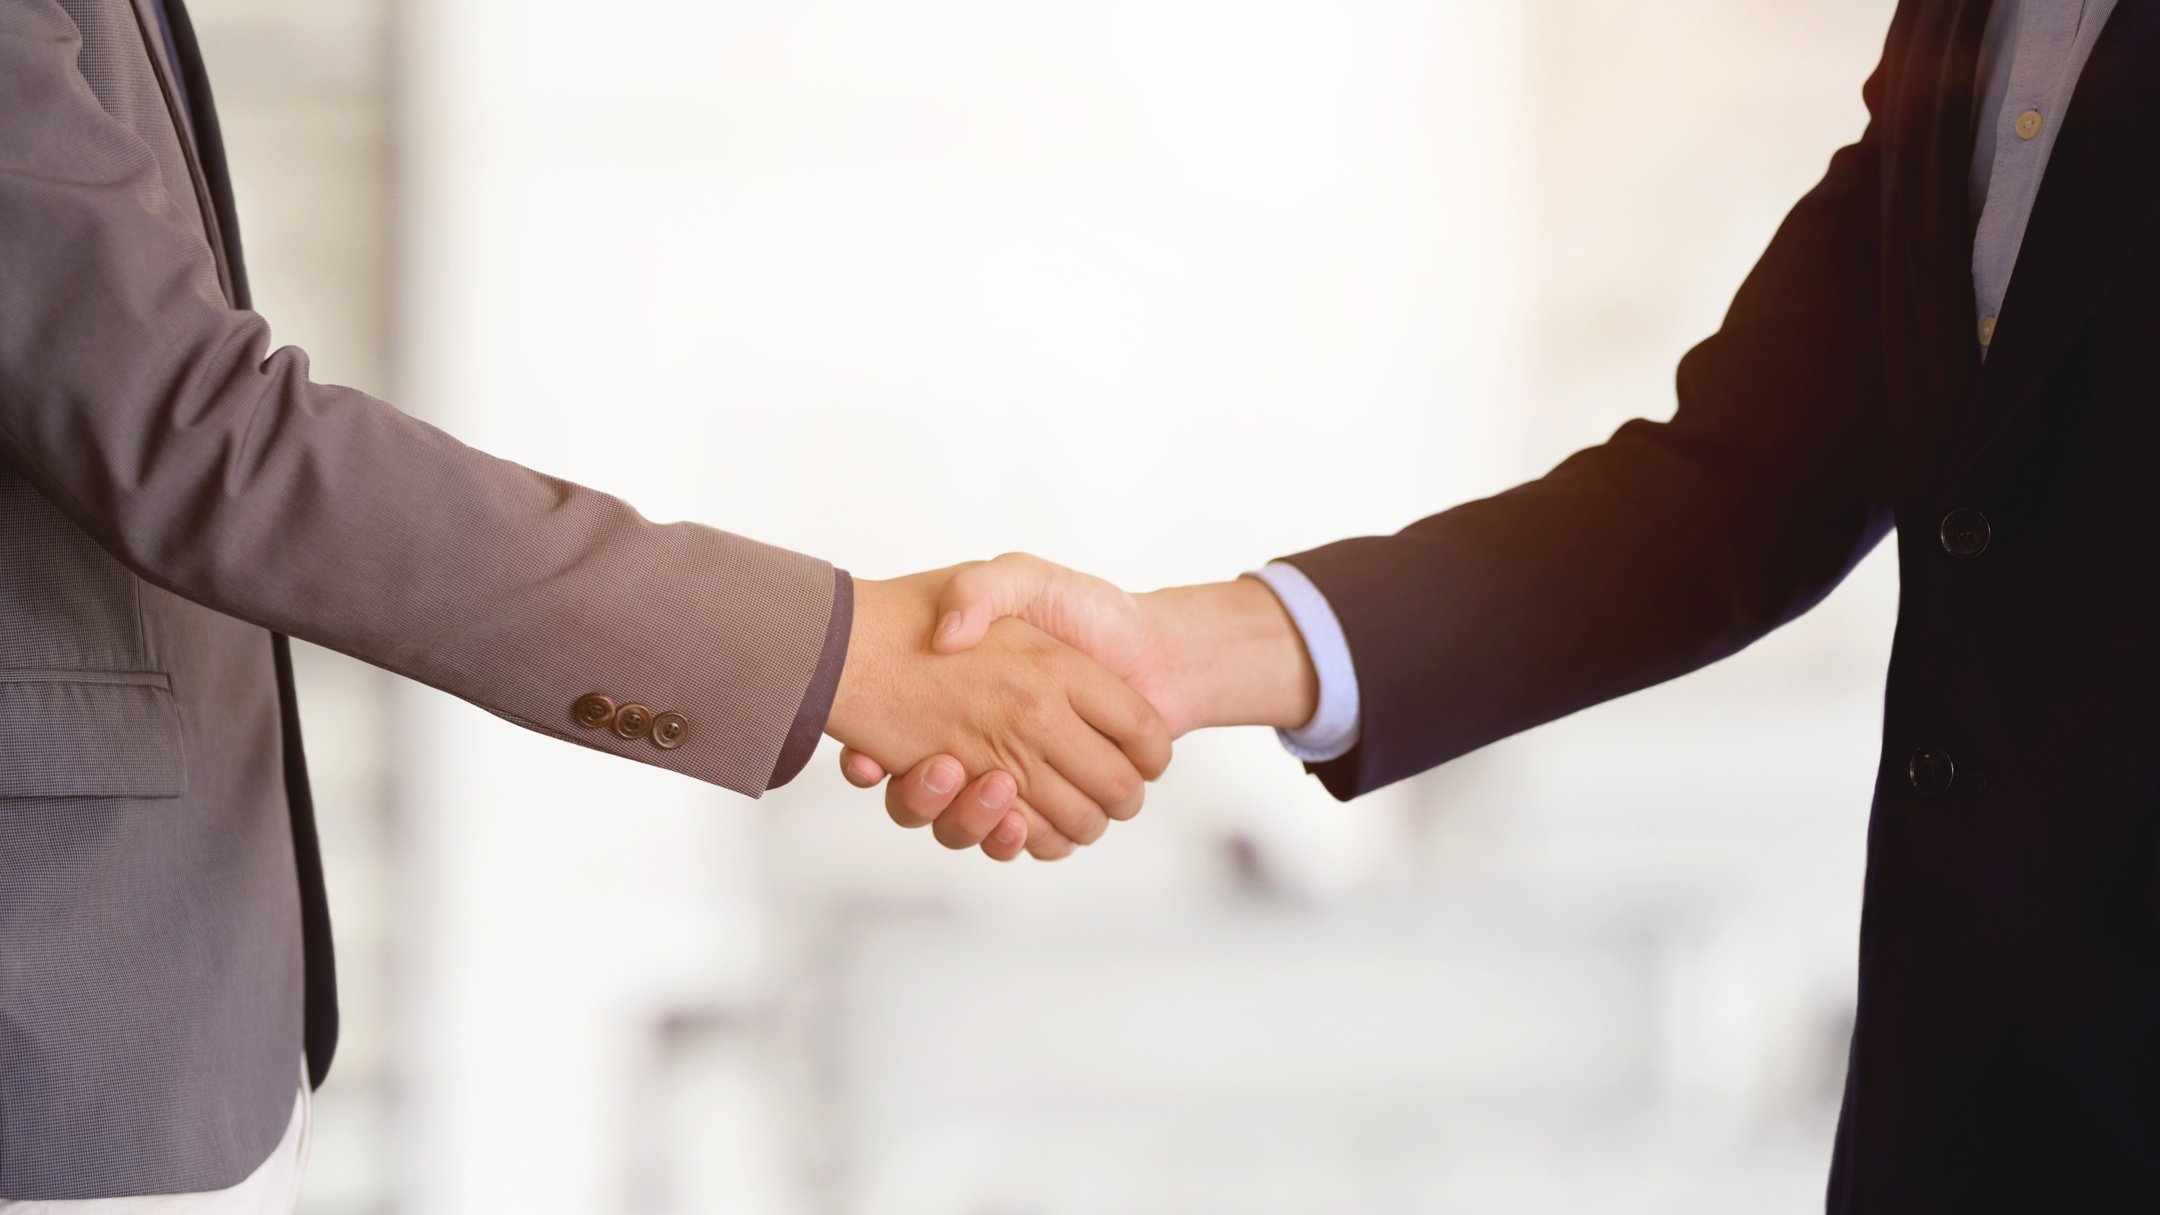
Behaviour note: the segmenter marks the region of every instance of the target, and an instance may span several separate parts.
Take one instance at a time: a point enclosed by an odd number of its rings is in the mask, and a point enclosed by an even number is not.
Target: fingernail
[[[998,778],[986,782],[980,793],[981,801],[984,807],[995,810],[1005,808],[1014,800],[1015,790],[1013,783],[1009,778]]]
[[[1024,839],[1025,832],[1022,824],[1008,818],[994,830],[993,837],[998,843],[1008,846],[1016,845]]]
[[[932,765],[925,775],[924,784],[928,791],[935,795],[944,795],[950,793],[957,787],[964,775],[957,764],[949,760],[940,760]]]
[[[962,614],[956,611],[945,613],[940,622],[937,632],[938,638],[947,639],[957,636],[962,626]]]

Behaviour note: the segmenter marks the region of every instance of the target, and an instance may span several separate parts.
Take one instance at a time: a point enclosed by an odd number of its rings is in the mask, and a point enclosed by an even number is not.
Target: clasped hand
[[[1171,758],[1171,729],[1143,695],[1101,664],[1020,619],[983,620],[963,653],[935,653],[931,628],[956,570],[885,581],[859,580],[848,657],[826,731],[847,746],[849,755],[884,770],[910,771],[909,788],[943,799],[936,813],[919,813],[915,802],[889,799],[889,810],[903,826],[935,825],[935,835],[948,848],[976,847],[999,859],[1012,859],[1023,848],[1039,859],[1057,859],[1101,837],[1111,819],[1129,819],[1142,808],[1146,782],[1161,775]]]
[[[1250,578],[1132,595],[1110,583],[1021,553],[890,582],[860,582],[852,649],[828,731],[847,745],[840,760],[847,780],[867,789],[895,772],[886,794],[888,813],[904,827],[932,826],[940,843],[1010,861],[1024,848],[1038,859],[1058,859],[1102,836],[1110,819],[1129,819],[1141,808],[1145,785],[1167,767],[1172,740],[1195,728],[1246,724],[1295,727],[1309,720],[1317,702],[1317,676],[1296,628],[1270,590]]]

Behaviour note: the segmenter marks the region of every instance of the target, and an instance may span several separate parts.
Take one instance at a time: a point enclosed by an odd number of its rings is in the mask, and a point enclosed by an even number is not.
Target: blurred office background
[[[489,450],[623,494],[657,518],[699,518],[880,576],[1025,547],[1141,587],[1214,578],[1337,535],[1381,530],[1528,477],[1634,415],[1668,415],[1673,362],[1707,332],[1786,208],[1865,122],[1858,96],[1892,9],[1889,0],[1663,0],[1651,10],[1590,0],[1085,0],[727,0],[634,6],[494,0],[194,0],[231,147],[259,305],[325,378],[365,387]],[[1142,817],[1072,863],[999,867],[897,830],[821,756],[796,784],[758,803],[531,736],[461,703],[312,648],[302,668],[343,974],[345,1045],[319,1108],[307,1214],[599,1212],[771,1215],[1301,1215],[1322,1212],[1801,1212],[1819,1209],[1849,1025],[1865,816],[1896,584],[1882,553],[1813,616],[1720,667],[1520,737],[1349,807],[1334,804],[1259,732],[1189,739]]]

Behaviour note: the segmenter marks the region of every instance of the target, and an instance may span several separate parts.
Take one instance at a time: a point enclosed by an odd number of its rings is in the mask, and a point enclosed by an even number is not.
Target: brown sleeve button
[[[616,718],[617,710],[615,703],[610,697],[599,693],[589,693],[576,701],[572,709],[573,719],[582,727],[589,729],[601,729],[610,726]]]
[[[669,711],[660,714],[652,720],[650,739],[655,746],[663,750],[673,750],[682,746],[687,737],[688,725],[686,717],[678,712]]]
[[[628,740],[634,740],[646,737],[652,726],[652,713],[647,707],[633,702],[621,705],[616,711],[613,723],[613,731],[618,737]]]

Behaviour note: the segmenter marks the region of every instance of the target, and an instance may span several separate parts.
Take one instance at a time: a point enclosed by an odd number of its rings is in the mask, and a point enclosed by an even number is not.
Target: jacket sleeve
[[[1361,743],[1341,759],[1311,766],[1333,794],[1346,799],[1418,773],[1503,737],[1682,674],[1732,654],[1816,604],[1883,538],[1893,519],[1886,479],[1879,262],[1879,116],[1858,143],[1836,153],[1823,180],[1796,205],[1739,291],[1719,332],[1689,353],[1678,368],[1678,410],[1668,422],[1630,421],[1602,445],[1575,454],[1541,479],[1423,520],[1392,536],[1350,539],[1288,558],[1321,589],[1345,628],[1361,694]],[[1872,115],[1879,114],[1881,68],[1864,91]]]
[[[312,382],[302,352],[270,347],[264,320],[226,304],[203,228],[167,200],[150,147],[102,108],[76,68],[80,34],[50,0],[0,2],[0,457],[142,578],[213,609],[347,653],[456,695],[523,726],[754,795],[767,786],[818,666],[835,602],[836,573],[826,563],[695,524],[653,524],[616,498],[495,459],[358,391]],[[587,692],[683,715],[689,725],[674,748],[579,725],[571,710]]]

